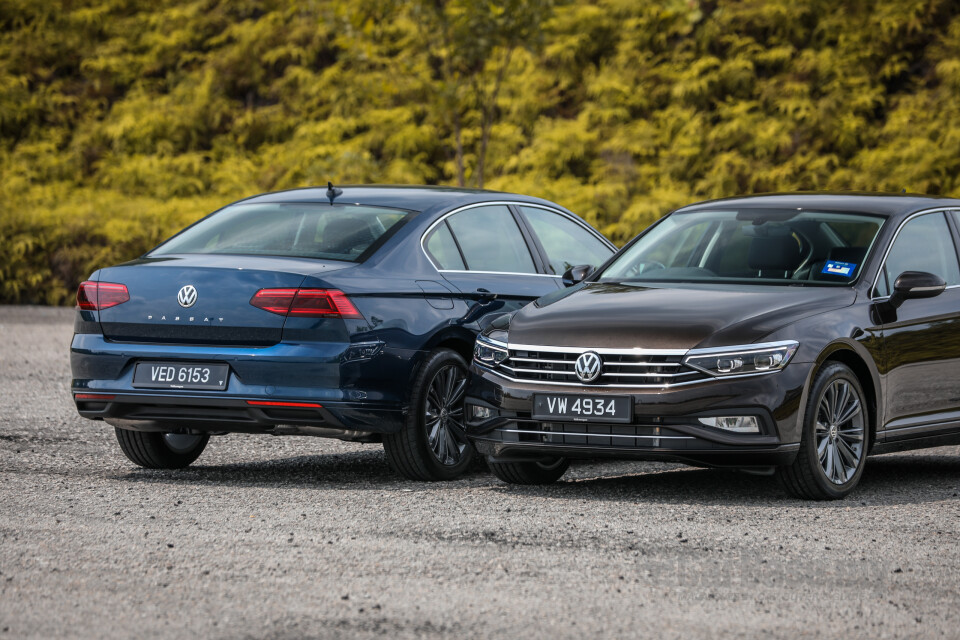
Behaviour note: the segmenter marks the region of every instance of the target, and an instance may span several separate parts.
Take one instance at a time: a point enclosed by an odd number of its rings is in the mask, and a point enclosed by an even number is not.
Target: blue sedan
[[[75,332],[71,352],[73,398],[81,416],[113,425],[121,449],[131,461],[146,468],[182,468],[198,458],[211,435],[237,432],[320,436],[367,442],[382,441],[391,467],[412,480],[453,479],[469,465],[474,452],[463,430],[463,397],[475,336],[494,318],[559,288],[608,259],[615,247],[577,216],[551,201],[497,192],[421,187],[329,187],[263,194],[237,202],[209,215],[136,260],[96,271],[78,290]]]

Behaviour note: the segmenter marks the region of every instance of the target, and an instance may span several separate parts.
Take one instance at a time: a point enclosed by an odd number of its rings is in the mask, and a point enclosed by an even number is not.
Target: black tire
[[[383,443],[388,463],[398,473],[410,479],[424,481],[451,480],[460,476],[469,469],[475,455],[473,445],[466,439],[463,402],[468,376],[467,364],[459,354],[449,349],[439,348],[430,353],[415,376],[411,391],[410,409],[400,432],[384,435]]]
[[[511,484],[530,485],[538,485],[551,484],[563,476],[570,464],[569,459],[562,458],[546,458],[542,461],[495,462],[489,459],[487,461],[490,468],[498,479]]]
[[[794,497],[813,500],[835,500],[844,498],[856,487],[862,475],[870,443],[869,410],[861,384],[852,370],[843,364],[834,362],[823,367],[816,375],[807,402],[799,452],[793,464],[777,468],[777,476],[785,490]],[[855,411],[851,417],[842,419],[849,411]],[[842,396],[842,389],[848,390],[849,396]],[[842,405],[833,412],[831,406]],[[831,414],[835,417],[840,413],[838,420],[830,418]],[[854,399],[858,408],[851,408]]]
[[[116,436],[121,449],[128,459],[142,467],[150,469],[179,469],[188,466],[201,455],[209,439],[208,435],[189,436],[169,433],[144,432],[115,428]]]

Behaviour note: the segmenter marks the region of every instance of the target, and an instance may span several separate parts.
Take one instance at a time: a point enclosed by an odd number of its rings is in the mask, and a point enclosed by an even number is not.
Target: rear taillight
[[[77,294],[77,306],[83,310],[100,310],[115,306],[130,300],[128,288],[122,284],[103,282],[86,281],[80,284]]]
[[[250,304],[256,307],[276,314],[297,317],[320,317],[362,319],[362,315],[344,293],[338,290],[327,289],[283,288],[281,289],[261,289],[250,299]]]

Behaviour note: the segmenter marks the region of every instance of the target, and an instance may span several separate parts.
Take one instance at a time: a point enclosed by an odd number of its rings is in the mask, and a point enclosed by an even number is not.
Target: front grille
[[[698,439],[664,427],[641,425],[596,424],[568,423],[530,423],[525,422],[511,423],[492,432],[495,438],[502,442],[539,443],[639,449],[660,448],[682,449],[690,446]]]
[[[602,375],[588,386],[628,386],[661,387],[701,380],[709,377],[702,372],[688,367],[682,363],[683,355],[675,352],[646,352],[641,353],[626,351],[599,353],[602,363]],[[575,362],[585,349],[554,351],[510,348],[509,357],[498,366],[511,377],[518,380],[549,383],[569,383],[584,385],[575,374]]]

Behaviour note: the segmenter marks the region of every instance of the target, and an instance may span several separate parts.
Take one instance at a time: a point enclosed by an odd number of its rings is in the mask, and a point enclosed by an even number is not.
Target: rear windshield
[[[289,256],[354,261],[363,260],[412,214],[408,211],[388,208],[353,205],[335,205],[312,203],[234,204],[204,219],[166,242],[151,252],[151,256],[174,254],[229,254]]]

